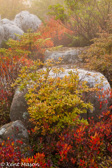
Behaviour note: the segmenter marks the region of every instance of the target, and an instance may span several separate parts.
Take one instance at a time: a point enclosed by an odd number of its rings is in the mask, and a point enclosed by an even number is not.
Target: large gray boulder
[[[63,78],[64,76],[68,76],[70,71],[71,71],[78,74],[80,82],[81,81],[86,81],[88,86],[91,88],[93,88],[97,85],[101,83],[101,85],[99,85],[99,92],[93,92],[85,93],[84,97],[84,101],[86,102],[90,102],[92,103],[94,108],[92,112],[91,110],[87,113],[89,113],[89,117],[93,116],[95,120],[96,118],[97,120],[97,115],[98,115],[102,112],[106,110],[108,105],[110,93],[110,89],[111,89],[110,85],[106,78],[100,73],[96,72],[87,71],[83,69],[70,69],[66,67],[68,66],[62,66],[64,69],[66,71],[57,75],[52,72],[54,71],[51,71],[49,75],[54,78],[58,77]],[[27,104],[24,97],[27,92],[28,91],[23,91],[23,92],[18,89],[17,89],[14,96],[11,106],[10,113],[10,117],[11,121],[13,121],[18,120],[18,119],[23,121],[27,127],[28,126],[29,126],[28,122],[29,116],[27,110]],[[100,101],[107,101],[107,103],[103,103],[101,107]],[[82,117],[87,118],[87,115],[83,114]],[[105,94],[105,98],[104,96],[101,96]],[[99,97],[100,94],[100,99]]]
[[[25,32],[27,32],[28,29],[31,29],[32,31],[36,31],[41,23],[41,20],[35,15],[31,14],[27,11],[23,11],[21,12],[15,16],[14,21],[18,27],[24,31]]]
[[[22,122],[23,121],[18,120],[17,121],[11,122],[2,126],[0,129],[0,138],[4,140],[7,140],[8,137],[14,141],[18,140],[22,140],[23,142],[28,143],[29,141],[29,136],[27,130],[24,126]]]
[[[2,143],[3,141],[7,141],[9,138],[9,141],[13,141],[14,143],[15,151],[17,148],[15,147],[19,147],[19,148],[21,152],[22,155],[23,153],[25,157],[28,157],[32,155],[33,154],[31,148],[29,144],[29,135],[27,130],[23,124],[22,121],[18,120],[17,121],[11,122],[2,126],[0,129],[0,142]]]
[[[81,84],[82,81],[86,81],[86,85],[90,87],[88,88],[98,88],[98,90],[96,91],[83,93],[83,98],[85,102],[90,102],[93,106],[93,110],[88,110],[88,114],[81,114],[82,117],[86,119],[89,117],[94,117],[94,120],[97,121],[98,117],[101,113],[106,111],[111,102],[110,94],[111,90],[111,87],[109,83],[103,74],[99,73],[100,72],[95,72],[89,71],[82,69],[73,69],[67,68],[67,65],[65,65],[64,67],[63,65],[64,71],[58,75],[53,73],[53,71],[50,71],[50,76],[55,78],[58,77],[63,78],[65,76],[69,76],[69,72],[71,71],[79,76],[79,80]]]
[[[108,89],[110,90],[111,88],[109,83],[103,74],[99,73],[100,72],[89,71],[84,69],[74,68],[73,67],[71,68],[70,69],[68,65],[63,65],[59,67],[63,67],[64,71],[59,73],[58,75],[56,74],[51,70],[49,74],[49,76],[54,77],[52,78],[58,77],[63,78],[64,76],[68,76],[71,74],[68,72],[72,72],[78,75],[79,76],[79,80],[82,81],[86,81],[90,88],[95,87],[95,85],[100,84],[102,85],[99,85],[99,89],[103,90],[101,91],[104,92]],[[105,96],[107,97],[110,95],[108,94]]]
[[[1,48],[1,44],[4,39],[4,29],[0,23],[0,46]]]
[[[28,105],[27,107],[27,103],[24,97],[27,92],[27,90],[21,91],[20,91],[18,87],[15,92],[15,94],[11,105],[10,112],[10,117],[11,121],[14,121],[19,120],[23,121],[24,124],[25,122],[25,126],[29,125],[29,120],[28,122],[29,116],[29,115],[27,111]]]
[[[16,24],[12,21],[6,18],[2,19],[1,22],[3,24],[7,24],[14,25]]]
[[[82,53],[81,52],[85,50],[85,49],[83,46],[82,48],[80,47],[75,48],[71,47],[73,48],[63,47],[59,50],[55,51],[51,51],[47,50],[45,53],[45,63],[46,61],[46,60],[51,59],[56,60],[54,61],[58,61],[59,58],[63,59],[62,60],[61,64],[71,64],[78,63],[82,61],[80,57],[78,56]]]
[[[7,19],[2,19],[1,22],[2,26],[4,30],[4,40],[6,40],[6,41],[10,38],[14,39],[15,40],[19,39],[18,38],[16,34],[21,35],[23,35],[24,31],[19,28],[14,22]]]

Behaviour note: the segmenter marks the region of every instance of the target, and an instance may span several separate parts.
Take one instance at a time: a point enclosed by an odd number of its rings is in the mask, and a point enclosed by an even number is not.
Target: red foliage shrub
[[[14,93],[14,88],[11,87],[11,84],[14,82],[18,75],[19,71],[22,66],[28,64],[26,65],[31,64],[32,61],[27,59],[27,56],[25,54],[23,55],[18,54],[10,48],[8,49],[1,49],[0,52],[0,117],[1,125],[4,124],[9,121],[9,110]]]
[[[32,167],[46,168],[50,168],[50,166],[51,168],[50,163],[46,163],[45,158],[45,157],[44,153],[36,153],[36,155],[35,155],[31,158],[22,159],[21,161],[22,163],[26,163],[27,165],[27,163],[32,165]],[[26,167],[27,167],[27,166],[26,165]],[[29,167],[29,166],[28,165],[28,167]]]
[[[107,112],[102,114],[101,119],[100,121],[96,123],[91,119],[89,124],[87,125],[81,124],[83,125],[78,125],[77,124],[75,128],[70,128],[63,130],[63,132],[56,134],[51,135],[49,134],[46,136],[40,136],[40,138],[38,134],[38,138],[33,129],[30,131],[31,137],[33,141],[32,143],[35,154],[37,152],[44,152],[45,155],[47,159],[49,159],[52,164],[60,168],[68,168],[68,167],[72,168],[76,167],[81,168],[96,168],[100,166],[102,167],[102,164],[104,164],[106,168],[108,168],[111,164],[110,158],[112,153],[112,143],[111,145],[112,139],[112,135],[111,131],[112,123],[112,116],[110,112],[109,111]],[[108,162],[104,163],[103,161],[107,159],[104,158],[108,158]]]
[[[16,146],[14,141],[13,141],[8,138],[7,140],[2,142],[0,145],[0,166],[3,166],[4,168],[8,166],[9,167],[24,167],[28,168],[30,164],[30,167],[48,168],[50,167],[50,162],[46,163],[45,158],[45,157],[44,153],[35,153],[37,154],[32,157],[26,158],[25,157],[24,150],[22,153],[20,147],[23,143],[23,142],[19,140],[17,141],[16,142]]]
[[[74,33],[70,30],[70,26],[69,25],[65,25],[59,20],[55,20],[55,18],[51,18],[51,19],[47,21],[41,25],[38,31],[40,31],[42,35],[42,36],[44,39],[47,38],[51,38],[52,42],[48,41],[51,42],[49,43],[55,46],[61,45],[65,46],[69,46],[67,45],[70,44],[71,41],[67,35],[67,34],[71,34]]]
[[[23,153],[22,155],[19,147],[20,144],[22,144],[22,141],[20,141],[16,142],[16,146],[15,147],[15,142],[10,140],[8,137],[7,141],[3,141],[0,145],[0,164],[1,162],[4,163],[4,167],[7,165],[5,165],[7,162],[12,163],[16,163],[20,162],[22,157],[24,157]]]
[[[102,120],[96,123],[94,123],[91,119],[91,123],[87,126],[82,124],[83,125],[78,126],[74,129],[65,130],[59,137],[60,137],[60,139],[57,143],[57,148],[61,158],[60,159],[60,165],[64,165],[61,167],[67,167],[67,165],[72,164],[72,168],[73,167],[76,165],[79,167],[87,168],[86,167],[90,168],[95,167],[93,168],[99,167],[99,166],[105,157],[110,156],[111,156],[112,152],[112,144],[111,146],[112,138],[111,128],[112,126],[112,116],[109,111],[107,113],[103,114],[103,116]]]
[[[101,121],[94,123],[92,119],[88,125],[81,124],[83,125],[78,125],[77,124],[75,128],[70,128],[65,130],[64,129],[62,133],[55,135],[56,134],[38,137],[32,138],[35,142],[35,144],[33,141],[33,149],[37,145],[35,152],[35,154],[33,157],[25,158],[24,154],[20,152],[19,144],[18,147],[14,145],[14,142],[11,142],[9,139],[5,142],[4,140],[0,145],[0,162],[5,163],[17,163],[22,166],[29,167],[29,165],[32,165],[32,167],[49,168],[53,166],[61,168],[68,168],[68,167],[72,168],[76,167],[81,168],[87,168],[85,167],[92,168],[103,167],[107,168],[111,166],[111,162],[110,158],[112,153],[112,144],[111,146],[112,138],[111,128],[112,126],[112,116],[110,112],[108,111],[107,113],[103,113]],[[29,133],[33,133],[34,136],[36,132],[32,129]],[[23,143],[20,141],[16,142],[21,145]]]

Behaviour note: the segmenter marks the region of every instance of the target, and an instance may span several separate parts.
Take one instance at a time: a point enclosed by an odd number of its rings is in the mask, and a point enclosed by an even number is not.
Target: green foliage
[[[66,21],[70,23],[72,31],[74,32],[74,36],[70,36],[73,38],[73,42],[72,45],[75,46],[83,46],[90,45],[91,43],[91,39],[97,37],[97,33],[102,29],[102,30],[106,30],[107,26],[106,20],[110,17],[108,15],[112,13],[112,1],[110,0],[99,0],[101,1],[93,0],[71,0],[65,0],[65,5],[66,3],[65,11],[63,7],[63,17],[67,15],[68,21]],[[59,12],[56,12],[56,8],[57,6],[51,8],[54,10],[54,15],[56,15],[56,18],[59,17]],[[53,12],[52,13],[53,15]]]
[[[99,37],[94,39],[93,40],[94,43],[85,51],[86,52],[81,55],[83,56],[81,56],[86,63],[86,67],[90,69],[95,70],[104,74],[107,78],[111,85],[112,83],[112,33],[111,28],[112,24],[109,24],[109,26],[107,30],[99,34]],[[110,14],[110,19],[112,18]],[[107,24],[111,22],[110,21],[108,22],[107,23]]]
[[[49,9],[51,12],[47,13],[54,16],[56,16],[55,19],[58,20],[58,19],[62,21],[63,22],[67,20],[67,14],[66,16],[64,6],[60,5],[61,4],[57,4],[55,5],[51,5],[50,4]]]

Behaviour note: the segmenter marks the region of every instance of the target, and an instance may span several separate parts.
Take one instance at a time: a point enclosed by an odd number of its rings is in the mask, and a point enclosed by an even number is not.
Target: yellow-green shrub
[[[42,63],[38,61],[35,61],[33,66],[28,68],[26,65],[21,71],[20,76],[16,82],[20,84],[20,88],[22,89],[27,86],[28,86],[28,92],[26,95],[26,99],[29,105],[28,109],[29,115],[30,113],[31,120],[35,126],[35,131],[38,133],[44,134],[49,133],[59,132],[64,128],[68,127],[68,125],[70,126],[74,126],[78,122],[83,122],[79,119],[78,115],[82,113],[86,113],[88,108],[92,108],[92,104],[86,103],[82,100],[82,93],[86,91],[86,92],[90,90],[86,85],[85,82],[80,83],[78,75],[74,73],[70,72],[70,74],[68,77],[66,76],[62,79],[58,78],[58,73],[61,73],[62,69],[53,68],[54,64],[56,64],[49,61],[45,64]],[[51,69],[57,77],[53,77],[49,75]],[[45,65],[46,67],[47,68],[37,70],[40,65]]]

